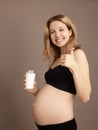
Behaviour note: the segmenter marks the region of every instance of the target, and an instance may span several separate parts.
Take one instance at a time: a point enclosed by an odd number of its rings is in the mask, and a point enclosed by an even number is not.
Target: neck
[[[60,49],[61,53],[61,55],[66,54],[66,50],[65,47],[61,47]]]

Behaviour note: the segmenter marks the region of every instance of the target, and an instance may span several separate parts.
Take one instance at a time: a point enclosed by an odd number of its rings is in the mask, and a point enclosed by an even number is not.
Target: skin
[[[53,21],[50,25],[50,37],[54,45],[58,46],[59,47],[61,51],[61,55],[54,63],[51,68],[54,69],[56,66],[61,65],[69,68],[73,76],[76,88],[77,94],[83,102],[85,102],[89,101],[90,97],[91,89],[91,85],[89,75],[89,68],[86,56],[84,52],[80,49],[75,50],[72,48],[70,54],[66,54],[65,49],[64,49],[66,44],[69,40],[69,39],[72,34],[72,33],[67,27],[65,24],[59,21]],[[72,94],[58,89],[48,84],[46,84],[39,90],[38,90],[36,82],[35,81],[34,89],[32,90],[27,90],[32,93],[36,96],[34,102],[33,101],[32,111],[34,119],[36,123],[41,125],[59,123],[64,122],[70,120],[75,117],[73,108],[75,95]]]
[[[69,40],[70,36],[72,35],[72,31],[71,30],[69,31],[66,25],[59,21],[53,21],[50,25],[50,33],[51,39],[54,44],[55,45],[59,47],[60,47],[61,53],[61,54],[65,53],[64,49],[66,44]]]
[[[72,33],[68,29],[66,25],[59,21],[55,21],[50,24],[50,29],[51,39],[54,44],[59,47],[60,47],[61,52],[61,56],[59,60],[60,63],[64,66],[68,67],[71,71],[73,75],[74,80],[76,87],[77,93],[81,99],[85,102],[88,100],[89,100],[90,95],[91,91],[91,87],[89,75],[89,68],[86,56],[84,52],[80,49],[74,51],[73,47],[71,50],[71,53],[69,54],[64,54],[65,52],[64,53],[64,48],[70,37]]]

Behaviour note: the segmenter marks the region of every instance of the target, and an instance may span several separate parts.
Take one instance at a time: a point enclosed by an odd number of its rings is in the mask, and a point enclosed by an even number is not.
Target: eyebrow
[[[60,26],[59,29],[62,28],[64,28],[64,26]],[[49,29],[50,31],[54,30],[56,30],[51,28]]]

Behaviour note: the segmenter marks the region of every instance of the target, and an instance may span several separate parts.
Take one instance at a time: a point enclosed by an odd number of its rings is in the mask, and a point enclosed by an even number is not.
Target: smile
[[[60,42],[64,40],[64,38],[60,38],[55,40],[56,42]]]

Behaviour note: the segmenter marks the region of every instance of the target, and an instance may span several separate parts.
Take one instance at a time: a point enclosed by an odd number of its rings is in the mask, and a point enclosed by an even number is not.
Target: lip
[[[59,38],[54,40],[57,42],[60,42],[64,40],[64,38]]]

